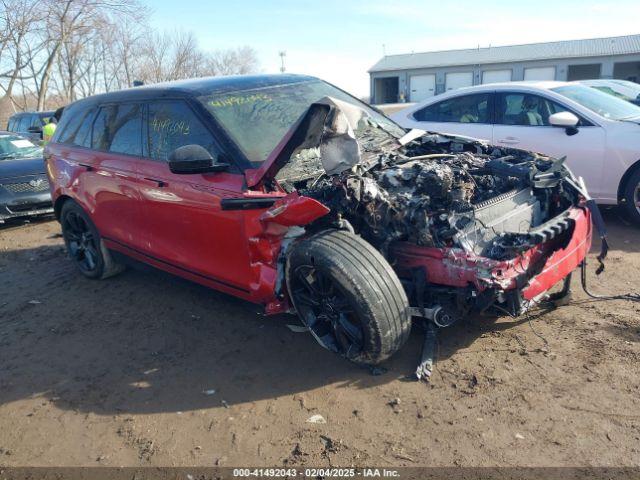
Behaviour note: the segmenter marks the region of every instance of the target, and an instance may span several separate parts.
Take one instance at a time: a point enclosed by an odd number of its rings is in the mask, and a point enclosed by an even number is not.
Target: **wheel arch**
[[[617,199],[619,204],[623,199],[624,195],[624,191],[630,178],[632,177],[634,173],[640,170],[640,158],[628,168],[624,173],[619,183],[617,193]]]
[[[55,218],[59,221],[60,221],[60,217],[63,205],[68,201],[72,201],[72,197],[71,197],[67,195],[61,195],[55,200],[54,205],[54,210]]]

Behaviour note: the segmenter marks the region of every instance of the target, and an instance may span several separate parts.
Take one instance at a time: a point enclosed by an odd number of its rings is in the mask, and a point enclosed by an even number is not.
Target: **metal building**
[[[615,78],[640,82],[640,34],[615,37],[470,49],[391,55],[384,56],[369,70],[371,99],[374,104],[404,102],[417,102],[451,89],[485,83],[525,80],[554,80],[567,81],[600,78]]]

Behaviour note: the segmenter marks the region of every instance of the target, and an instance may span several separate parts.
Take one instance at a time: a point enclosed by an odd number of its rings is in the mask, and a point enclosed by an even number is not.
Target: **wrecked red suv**
[[[522,314],[554,285],[565,280],[584,259],[591,242],[590,213],[573,177],[560,160],[521,150],[491,146],[471,139],[403,129],[379,112],[333,86],[311,77],[290,74],[199,79],[135,88],[80,100],[67,107],[45,156],[55,207],[69,254],[86,277],[103,279],[122,270],[120,253],[212,288],[264,305],[267,313],[295,312],[321,345],[359,363],[377,364],[396,352],[408,338],[412,317],[421,317],[440,327],[476,312]]]

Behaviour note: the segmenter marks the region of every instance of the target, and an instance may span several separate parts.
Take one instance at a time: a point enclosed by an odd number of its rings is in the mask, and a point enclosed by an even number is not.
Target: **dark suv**
[[[54,114],[54,111],[43,111],[41,112],[25,112],[17,113],[10,117],[8,122],[7,131],[17,133],[35,142],[42,140],[42,130],[44,126]]]
[[[123,269],[112,252],[124,254],[180,276],[263,305],[267,313],[295,312],[320,344],[356,362],[375,364],[394,354],[407,340],[413,316],[443,327],[475,312],[505,312],[518,316],[537,303],[554,284],[564,281],[583,260],[591,244],[591,217],[571,175],[560,160],[517,149],[494,147],[471,139],[421,131],[408,132],[377,111],[335,87],[313,77],[290,74],[196,79],[130,89],[86,98],[66,107],[55,135],[44,151],[54,202],[69,254],[87,278],[105,278]]]

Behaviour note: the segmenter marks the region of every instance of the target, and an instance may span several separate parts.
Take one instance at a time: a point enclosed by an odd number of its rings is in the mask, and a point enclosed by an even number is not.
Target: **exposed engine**
[[[402,148],[384,150],[374,140],[372,149],[364,148],[363,161],[360,165],[336,175],[320,175],[309,180],[297,182],[296,188],[303,194],[317,199],[330,208],[339,221],[347,220],[353,229],[384,252],[392,241],[405,240],[422,246],[459,247],[487,258],[506,259],[546,239],[545,222],[558,215],[575,201],[575,193],[563,190],[561,179],[567,174],[560,161],[525,151],[492,147],[480,142],[454,137],[433,134],[421,137]],[[554,234],[570,226],[558,220],[553,226]],[[306,150],[298,153],[308,160],[314,158],[314,150]]]

